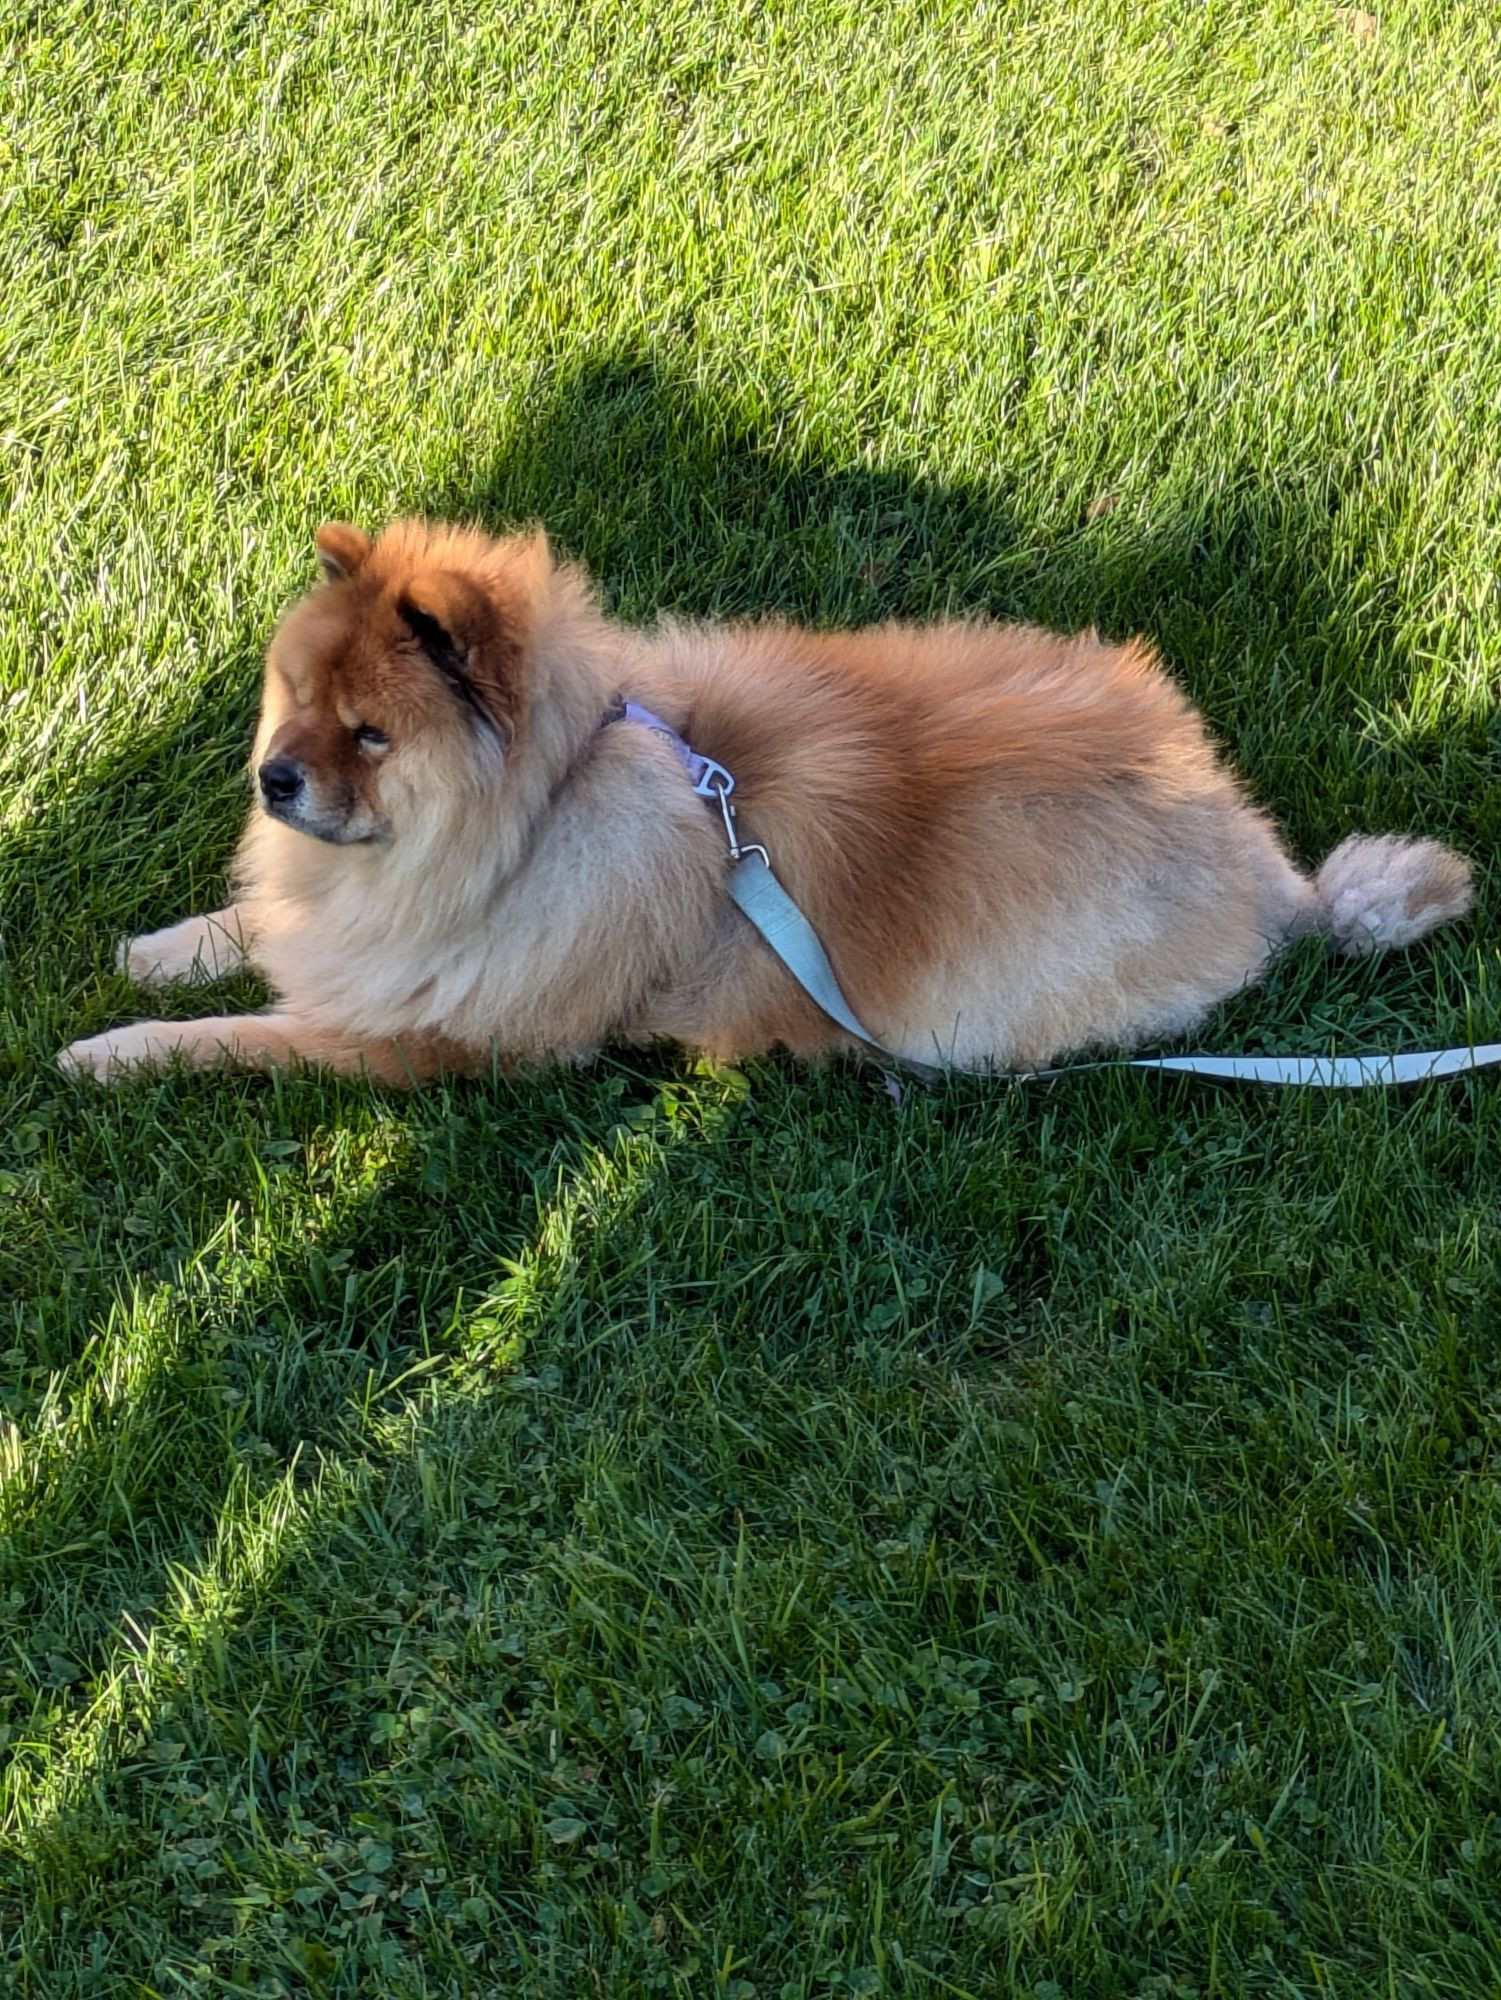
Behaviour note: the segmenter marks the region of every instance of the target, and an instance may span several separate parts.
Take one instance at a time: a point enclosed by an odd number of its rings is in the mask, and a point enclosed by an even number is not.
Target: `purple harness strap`
[[[620,702],[607,713],[604,719],[605,724],[618,720],[626,720],[646,727],[664,736],[672,745],[689,776],[696,794],[706,798],[727,795],[734,787],[734,779],[724,766],[694,750],[683,738],[659,717],[641,704],[628,699]]]
[[[695,794],[717,805],[722,818],[732,860],[738,864],[746,853],[760,853],[765,859],[765,849],[754,845],[741,846],[736,825],[736,809],[730,797],[735,788],[735,776],[721,763],[698,752],[663,720],[640,703],[617,697],[602,719],[601,728],[620,721],[629,721],[661,735],[671,744],[690,779]]]

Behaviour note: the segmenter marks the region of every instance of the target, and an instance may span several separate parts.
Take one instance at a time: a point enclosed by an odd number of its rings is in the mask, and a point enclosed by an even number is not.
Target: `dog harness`
[[[816,930],[772,870],[766,847],[739,839],[734,777],[723,764],[693,749],[678,732],[642,704],[618,697],[602,718],[601,727],[625,720],[662,735],[674,750],[697,794],[719,809],[730,854],[729,894],[785,968],[830,1019],[881,1057],[927,1078],[943,1075],[943,1064],[930,1065],[892,1052],[860,1023],[844,994]],[[1341,1057],[1183,1055],[1153,1058],[1109,1058],[1017,1074],[1015,1081],[1044,1079],[1091,1070],[1133,1068],[1272,1085],[1351,1089],[1397,1085],[1446,1077],[1501,1064],[1501,1042],[1402,1054]]]

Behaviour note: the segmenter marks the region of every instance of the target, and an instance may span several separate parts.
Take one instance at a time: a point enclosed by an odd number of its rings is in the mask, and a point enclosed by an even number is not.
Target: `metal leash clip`
[[[749,854],[759,854],[765,864],[770,867],[769,854],[763,846],[756,844],[741,845],[738,839],[736,811],[730,797],[736,786],[733,775],[722,765],[695,752],[703,767],[696,779],[694,789],[698,795],[717,802],[720,809],[732,861],[738,862]]]

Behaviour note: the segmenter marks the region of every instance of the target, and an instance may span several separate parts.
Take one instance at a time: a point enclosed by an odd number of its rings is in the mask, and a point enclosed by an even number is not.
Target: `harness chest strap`
[[[765,847],[740,843],[732,797],[736,781],[724,766],[692,749],[676,731],[640,703],[618,700],[604,716],[602,725],[624,720],[649,728],[670,741],[699,795],[719,806],[733,862],[727,887],[733,900],[789,972],[830,1019],[880,1055],[924,1076],[939,1077],[944,1069],[895,1054],[864,1028],[846,999],[815,929],[772,870]],[[1015,1080],[1045,1079],[1090,1070],[1132,1068],[1280,1086],[1355,1089],[1393,1086],[1447,1077],[1501,1064],[1501,1042],[1434,1051],[1348,1057],[1216,1056],[1206,1054],[1093,1061],[1026,1073]]]

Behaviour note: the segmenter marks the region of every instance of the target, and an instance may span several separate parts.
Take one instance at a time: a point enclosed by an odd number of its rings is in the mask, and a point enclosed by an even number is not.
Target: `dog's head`
[[[262,807],[272,817],[317,839],[337,845],[390,841],[418,817],[430,822],[436,808],[498,770],[525,717],[528,643],[553,566],[542,535],[491,541],[476,533],[400,521],[373,541],[355,527],[330,523],[315,539],[324,582],[286,616],[270,647],[252,774]]]

